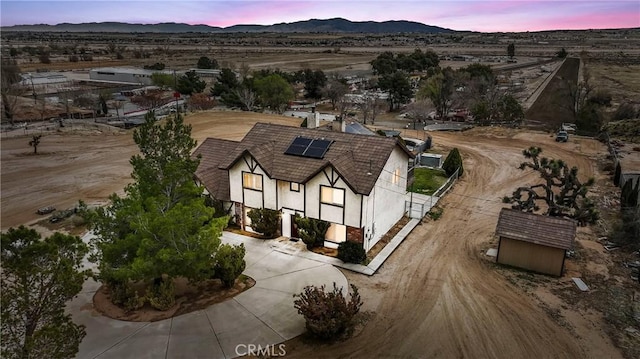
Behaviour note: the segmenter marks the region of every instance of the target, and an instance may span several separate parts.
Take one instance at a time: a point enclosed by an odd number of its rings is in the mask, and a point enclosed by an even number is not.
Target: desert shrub
[[[338,249],[338,253],[337,257],[344,262],[360,264],[362,262],[366,259],[366,254],[362,244],[350,241],[346,241],[339,244]]]
[[[146,296],[139,296],[137,291],[134,291],[132,296],[130,296],[126,298],[123,304],[124,309],[128,312],[133,311],[139,309],[143,307],[146,300]]]
[[[458,149],[454,148],[448,155],[443,163],[442,169],[444,170],[449,177],[454,174],[457,169],[459,168],[458,176],[462,176],[464,171],[462,158]]]
[[[42,64],[50,64],[51,62],[50,58],[50,54],[47,52],[43,52],[39,54],[39,59]]]
[[[311,218],[301,217],[297,215],[293,218],[298,228],[298,233],[303,242],[305,243],[308,249],[323,246],[326,233],[330,226],[329,222]]]
[[[633,208],[627,208],[622,211],[621,219],[614,228],[611,234],[611,240],[619,245],[628,247],[631,250],[636,250],[640,249],[640,206]]]
[[[109,292],[109,296],[112,303],[116,305],[123,305],[128,299],[130,297],[134,295],[134,290],[126,283],[114,280],[108,280],[106,283]]]
[[[225,287],[229,288],[233,287],[235,280],[239,277],[246,267],[246,263],[244,259],[245,253],[245,249],[244,245],[234,246],[226,244],[222,244],[218,249],[215,258],[214,277],[221,280]]]
[[[152,285],[149,289],[147,293],[147,297],[151,306],[156,309],[162,311],[169,309],[175,305],[175,289],[172,278],[167,278],[162,280],[159,280]]]
[[[442,215],[443,213],[443,208],[439,207],[433,207],[428,213],[429,217],[434,220],[438,220]]]
[[[611,121],[618,121],[630,119],[634,119],[638,117],[638,115],[633,105],[629,103],[625,102],[620,105],[613,114],[611,119],[613,120]]]
[[[354,317],[359,311],[363,303],[355,285],[351,284],[352,292],[348,302],[342,293],[342,287],[339,289],[334,281],[332,291],[327,292],[324,285],[320,287],[312,286],[306,286],[301,294],[294,294],[294,306],[298,311],[298,313],[304,316],[306,329],[312,336],[324,340],[328,340],[337,339],[351,335],[355,326],[355,322]]]
[[[79,60],[78,56],[76,55],[70,55],[69,58],[69,62],[78,62]]]
[[[273,210],[265,208],[251,209],[247,214],[251,221],[251,228],[258,233],[262,233],[265,237],[270,238],[276,237],[279,229],[280,212],[276,210]]]

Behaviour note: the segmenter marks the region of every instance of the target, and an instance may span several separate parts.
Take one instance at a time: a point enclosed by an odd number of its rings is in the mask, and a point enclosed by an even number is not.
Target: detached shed
[[[504,264],[549,275],[562,276],[566,251],[571,249],[576,233],[576,223],[572,220],[556,217],[552,217],[534,214],[511,209],[502,209],[499,218],[496,230],[499,240],[497,259],[498,263]]]

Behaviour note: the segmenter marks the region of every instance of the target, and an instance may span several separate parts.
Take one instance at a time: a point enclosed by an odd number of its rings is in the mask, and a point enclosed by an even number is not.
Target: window
[[[321,186],[321,202],[327,204],[339,206],[344,206],[344,193],[345,195],[344,189]]]
[[[290,182],[290,191],[299,192],[300,192],[300,183]]]
[[[253,190],[262,191],[262,175],[258,175],[250,173],[243,173],[243,188],[251,189]]]
[[[392,183],[395,184],[399,184],[400,180],[400,168],[397,168],[394,172],[393,174]]]

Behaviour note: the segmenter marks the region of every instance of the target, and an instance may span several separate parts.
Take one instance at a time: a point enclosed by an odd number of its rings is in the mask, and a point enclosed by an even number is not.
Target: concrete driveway
[[[276,242],[256,239],[223,231],[222,242],[233,244],[245,243],[247,269],[243,272],[257,281],[255,286],[231,299],[188,314],[156,322],[125,322],[104,317],[93,309],[92,300],[94,294],[100,285],[92,280],[88,280],[79,296],[70,302],[68,309],[72,314],[74,322],[85,325],[87,334],[80,346],[77,358],[231,358],[246,354],[248,345],[265,346],[277,344],[302,334],[305,330],[304,320],[293,307],[293,294],[301,292],[305,285],[325,285],[330,289],[333,282],[347,290],[348,284],[343,274],[331,265],[277,251]]]

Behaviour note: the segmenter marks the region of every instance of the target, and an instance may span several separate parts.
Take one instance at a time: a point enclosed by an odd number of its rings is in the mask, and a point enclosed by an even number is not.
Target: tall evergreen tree
[[[88,249],[80,238],[57,233],[43,240],[35,230],[21,226],[17,229],[11,228],[5,233],[0,234],[2,268],[0,275],[2,288],[1,295],[1,358],[70,358],[76,355],[79,345],[85,334],[84,326],[73,323],[69,314],[64,311],[66,302],[76,296],[80,291],[89,271],[82,270],[82,261]]]

